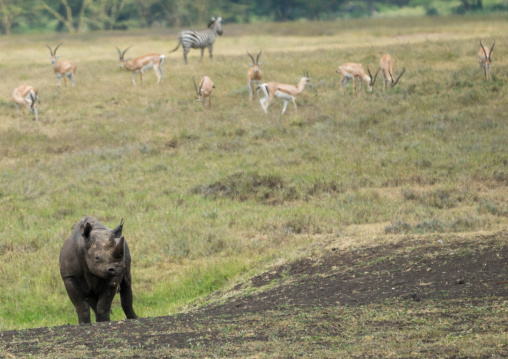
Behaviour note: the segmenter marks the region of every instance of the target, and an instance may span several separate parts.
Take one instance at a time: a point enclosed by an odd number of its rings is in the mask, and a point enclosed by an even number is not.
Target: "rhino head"
[[[125,252],[125,243],[124,238],[121,234],[121,229],[110,230],[102,226],[95,228],[93,223],[87,222],[82,227],[82,235],[85,245],[85,258],[86,264],[91,273],[99,277],[106,279],[114,279],[115,277],[121,280],[125,267],[125,262],[124,258]],[[120,239],[115,238],[115,233],[120,235]],[[116,283],[120,281],[113,281]]]

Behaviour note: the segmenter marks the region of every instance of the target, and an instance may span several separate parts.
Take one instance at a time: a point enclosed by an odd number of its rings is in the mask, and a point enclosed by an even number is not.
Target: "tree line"
[[[2,34],[19,33],[58,31],[73,32],[103,30],[119,30],[133,28],[147,28],[155,26],[176,27],[191,26],[197,24],[205,24],[211,15],[220,15],[226,23],[242,23],[272,21],[283,21],[303,19],[316,20],[332,20],[337,18],[369,16],[387,7],[425,6],[428,15],[436,15],[437,10],[431,5],[436,2],[445,0],[213,0],[67,0],[0,0],[0,30]],[[461,0],[456,13],[483,10],[482,0]],[[498,11],[504,0],[499,0]]]

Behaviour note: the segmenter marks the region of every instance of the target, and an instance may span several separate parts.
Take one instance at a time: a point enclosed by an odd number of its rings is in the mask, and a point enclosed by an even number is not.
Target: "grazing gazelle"
[[[345,87],[349,80],[353,80],[353,91],[356,95],[356,79],[360,79],[360,91],[361,89],[361,81],[367,82],[368,86],[368,91],[372,92],[378,73],[380,69],[379,68],[374,77],[371,75],[369,68],[367,68],[368,74],[366,73],[364,68],[361,64],[357,63],[346,63],[341,65],[337,71],[335,71],[341,75],[340,81],[343,87]]]
[[[482,68],[484,72],[484,74],[487,80],[488,80],[489,76],[489,71],[491,66],[492,60],[492,53],[494,48],[495,42],[495,40],[490,50],[482,45],[481,39],[480,41],[481,48],[479,51],[479,60],[480,68]]]
[[[396,80],[395,81],[393,77],[394,67],[394,61],[392,57],[388,54],[384,54],[381,59],[380,62],[380,66],[379,66],[382,71],[383,77],[383,88],[385,92],[386,90],[386,84],[389,83],[391,87],[394,87],[398,82],[401,77],[404,74],[405,70],[405,66],[402,70],[400,74]]]
[[[247,53],[250,57],[252,59],[252,63],[248,65],[252,67],[249,68],[248,75],[250,96],[250,100],[253,100],[253,95],[255,87],[253,86],[256,86],[256,96],[259,97],[259,83],[262,78],[262,73],[259,67],[262,63],[258,62],[260,56],[262,52],[262,49],[257,56],[255,61],[253,57],[248,51]]]
[[[120,67],[132,72],[132,83],[136,86],[134,77],[139,71],[141,84],[143,77],[143,71],[152,68],[157,76],[157,83],[159,83],[163,77],[163,74],[161,66],[165,59],[165,55],[157,53],[152,53],[141,56],[134,59],[129,58],[125,59],[124,56],[125,54],[131,46],[121,52],[117,46],[116,48],[119,55]]]
[[[50,51],[50,57],[54,72],[58,80],[58,85],[60,88],[60,80],[63,76],[64,80],[64,84],[66,85],[66,76],[70,79],[74,88],[75,82],[76,66],[73,62],[69,61],[58,61],[57,59],[61,57],[59,54],[57,57],[56,53],[57,49],[64,43],[60,43],[54,50],[48,45],[46,45]]]
[[[23,85],[14,89],[12,96],[13,100],[16,104],[17,110],[17,114],[18,126],[19,124],[19,109],[20,105],[24,114],[25,107],[35,114],[36,123],[38,120],[38,114],[36,106],[36,102],[41,102],[38,96],[38,92],[33,86],[27,85]]]
[[[296,112],[297,110],[297,106],[295,101],[296,97],[302,93],[306,85],[310,85],[310,79],[307,72],[307,76],[302,77],[298,85],[286,84],[274,82],[264,83],[257,87],[263,90],[265,97],[260,100],[261,105],[265,113],[267,113],[267,109],[274,97],[279,98],[284,100],[284,106],[282,112],[284,114],[289,100],[292,101]]]
[[[193,80],[196,92],[196,98],[197,102],[200,102],[202,97],[203,99],[202,103],[204,107],[205,106],[205,102],[207,97],[208,97],[208,105],[210,108],[211,104],[211,97],[212,91],[215,87],[212,81],[208,76],[203,76],[205,77],[202,77],[200,82],[199,89],[195,81],[194,77],[193,76]]]

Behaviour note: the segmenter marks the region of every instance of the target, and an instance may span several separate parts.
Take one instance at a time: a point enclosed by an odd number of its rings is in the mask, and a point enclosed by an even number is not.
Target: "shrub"
[[[397,220],[396,222],[389,225],[385,227],[385,233],[388,234],[395,234],[408,233],[411,229],[411,225],[408,223],[401,220]]]
[[[279,204],[283,202],[298,199],[299,197],[295,187],[286,185],[280,176],[276,175],[261,175],[251,172],[247,173],[243,172],[239,172],[206,186],[197,186],[192,189],[192,193],[202,193],[205,197],[218,198],[223,197],[239,201],[254,200],[271,204]]]

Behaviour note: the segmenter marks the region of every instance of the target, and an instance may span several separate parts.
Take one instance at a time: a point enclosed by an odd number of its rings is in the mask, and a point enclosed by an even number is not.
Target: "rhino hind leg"
[[[124,278],[120,286],[121,305],[124,312],[128,320],[129,319],[137,319],[138,317],[134,311],[133,306],[133,295],[130,280],[130,278]]]
[[[90,306],[84,294],[80,288],[78,284],[74,278],[65,278],[64,283],[65,287],[70,299],[74,306],[78,316],[79,324],[87,323],[91,323],[90,314]]]

